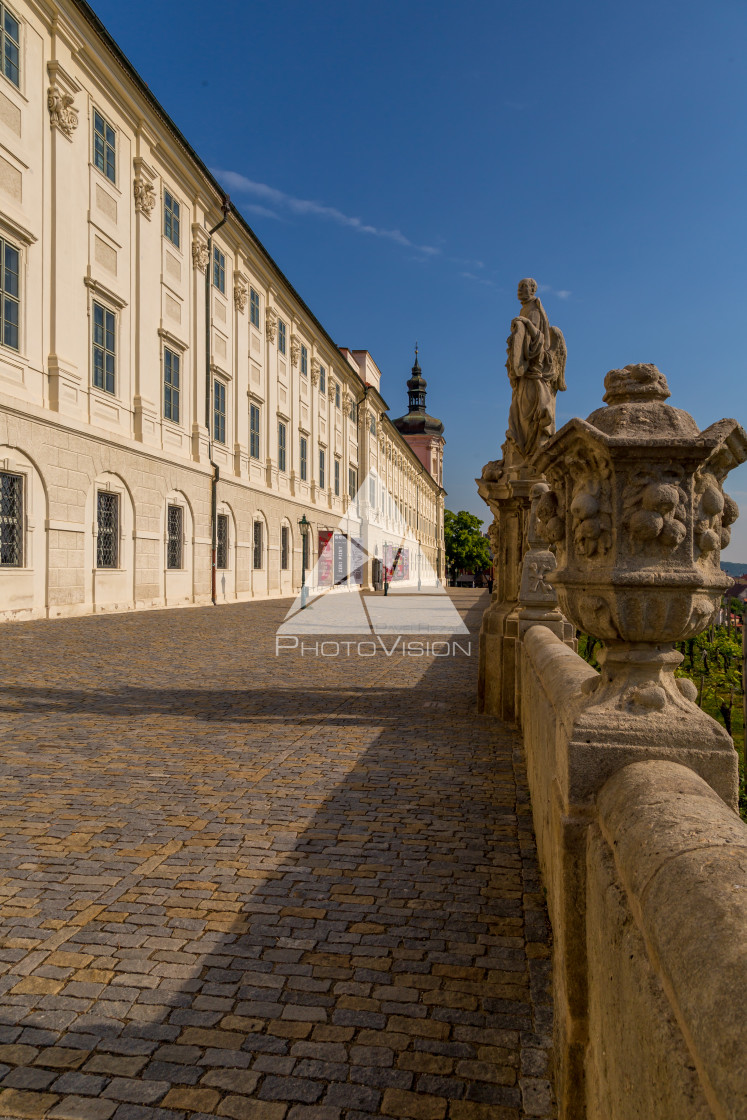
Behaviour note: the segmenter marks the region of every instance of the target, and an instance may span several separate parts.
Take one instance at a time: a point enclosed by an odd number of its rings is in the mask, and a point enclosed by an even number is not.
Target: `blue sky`
[[[406,384],[416,338],[429,390],[428,408],[445,421],[447,506],[489,516],[473,485],[485,461],[500,456],[510,399],[505,369],[505,345],[520,277],[535,276],[551,322],[562,328],[568,345],[567,392],[558,398],[558,424],[599,407],[606,370],[637,361],[653,361],[668,376],[673,403],[690,411],[702,427],[726,415],[747,423],[745,316],[747,289],[747,176],[744,59],[747,4],[734,2],[533,3],[475,0],[459,6],[439,0],[225,2],[212,10],[194,1],[93,0],[96,12],[196,150],[218,176],[276,261],[339,345],[369,349],[383,372],[382,390],[394,417],[406,410]],[[726,487],[745,509],[724,559],[747,562],[747,464],[731,475]]]

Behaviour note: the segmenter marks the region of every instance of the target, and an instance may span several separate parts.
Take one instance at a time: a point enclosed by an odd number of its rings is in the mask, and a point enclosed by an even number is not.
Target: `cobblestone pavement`
[[[551,1027],[549,938],[519,740],[495,720],[474,715],[477,632],[487,598],[468,591],[453,594],[472,631],[472,657],[346,657],[324,659],[274,654],[274,635],[288,601],[14,624],[2,626],[0,874],[3,938],[0,953],[0,1115],[69,1120],[196,1120],[213,1116],[252,1120],[367,1120],[376,1116],[422,1120],[507,1120],[554,1115],[547,1070]]]

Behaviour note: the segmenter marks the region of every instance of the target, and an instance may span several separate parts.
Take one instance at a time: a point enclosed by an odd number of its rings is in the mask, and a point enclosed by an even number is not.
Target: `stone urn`
[[[720,568],[720,551],[727,543],[739,509],[721,486],[729,470],[747,459],[747,433],[733,420],[721,420],[701,432],[690,414],[664,403],[670,395],[666,379],[654,365],[640,364],[610,371],[605,378],[605,405],[584,420],[572,419],[534,456],[534,467],[545,475],[551,488],[537,507],[544,534],[555,550],[558,568],[546,577],[555,586],[561,610],[577,628],[604,641],[602,676],[586,683],[583,703],[617,709],[622,715],[660,713],[663,718],[692,713],[695,690],[690,681],[673,676],[682,656],[673,649],[674,643],[704,630],[710,623],[731,580]]]

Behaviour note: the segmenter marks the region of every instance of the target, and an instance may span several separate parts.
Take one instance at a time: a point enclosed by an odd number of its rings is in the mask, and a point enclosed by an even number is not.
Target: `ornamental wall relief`
[[[48,87],[47,102],[50,118],[51,128],[56,128],[64,134],[68,139],[72,139],[72,134],[78,126],[78,109],[73,105],[74,99],[73,95],[65,92],[54,83]]]

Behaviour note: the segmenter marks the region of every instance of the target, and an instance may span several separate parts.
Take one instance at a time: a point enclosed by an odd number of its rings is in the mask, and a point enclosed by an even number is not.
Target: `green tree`
[[[491,561],[488,541],[480,532],[483,521],[476,516],[464,511],[455,513],[445,509],[444,518],[444,530],[447,568],[453,573],[463,570],[473,573],[478,573],[489,568]]]

